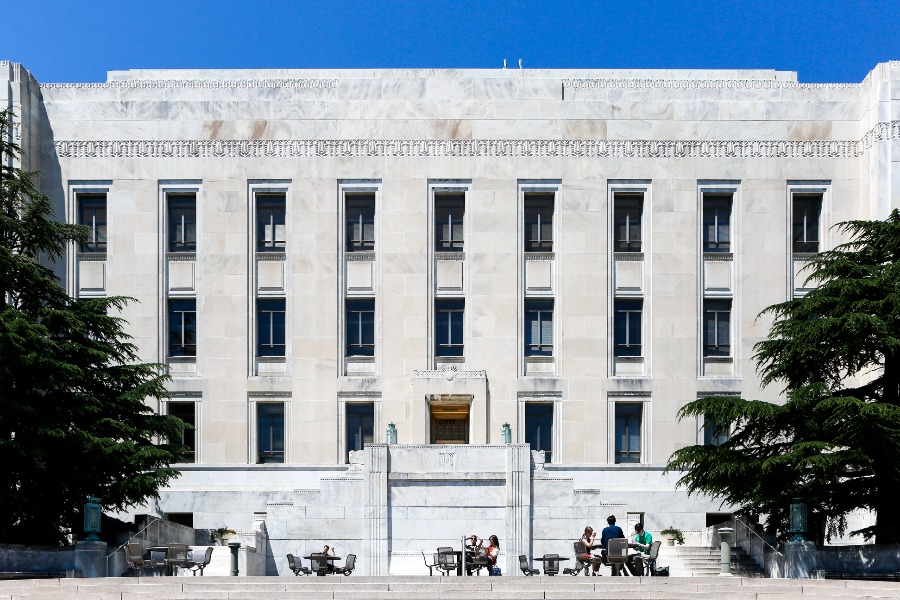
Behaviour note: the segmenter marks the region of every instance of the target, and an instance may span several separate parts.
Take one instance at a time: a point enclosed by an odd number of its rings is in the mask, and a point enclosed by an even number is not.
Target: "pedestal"
[[[75,551],[75,569],[81,573],[81,577],[86,578],[107,577],[107,561],[106,556],[108,547],[106,543],[101,541],[77,541]]]
[[[784,576],[787,578],[802,579],[809,579],[813,570],[817,569],[817,555],[814,542],[808,541],[792,541],[785,543],[785,572]]]

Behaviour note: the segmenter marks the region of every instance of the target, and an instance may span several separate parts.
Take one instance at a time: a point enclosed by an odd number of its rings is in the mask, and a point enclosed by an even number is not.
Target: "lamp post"
[[[398,442],[398,432],[395,425],[392,421],[388,426],[386,433],[386,440],[387,444],[392,445],[396,445]]]
[[[504,423],[501,430],[501,443],[507,445],[511,444],[512,433],[509,423]]]
[[[86,541],[99,541],[99,536],[97,535],[101,530],[101,526],[102,506],[98,498],[92,497],[88,497],[86,504],[84,506],[84,533],[87,534]]]

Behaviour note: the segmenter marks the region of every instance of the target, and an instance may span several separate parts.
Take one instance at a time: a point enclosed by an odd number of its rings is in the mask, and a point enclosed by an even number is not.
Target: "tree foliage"
[[[165,377],[157,364],[138,364],[136,350],[125,333],[123,320],[116,316],[129,299],[118,297],[90,299],[70,298],[51,270],[42,263],[63,257],[70,242],[85,239],[83,228],[55,220],[51,200],[39,192],[36,174],[11,166],[20,149],[9,141],[11,112],[0,113],[0,375],[0,542],[61,545],[81,530],[81,509],[88,496],[98,496],[107,509],[123,509],[157,495],[158,488],[179,474],[167,466],[178,459],[181,446],[154,443],[155,439],[178,439],[183,423],[178,418],[156,415],[145,400],[165,397]]]
[[[686,405],[679,413],[680,419],[702,417],[732,431],[728,441],[719,446],[690,446],[674,452],[666,469],[684,472],[679,482],[691,492],[704,492],[738,507],[743,514],[767,514],[770,528],[785,534],[790,498],[805,500],[822,533],[843,533],[847,513],[855,509],[872,509],[877,515],[875,525],[855,532],[882,543],[900,543],[900,517],[894,507],[900,483],[900,212],[894,210],[885,221],[848,221],[835,226],[852,241],[811,257],[808,280],[817,284],[806,296],[768,307],[762,314],[775,318],[767,338],[755,345],[755,359],[764,385],[781,384],[788,398],[783,405],[725,397],[701,398]]]

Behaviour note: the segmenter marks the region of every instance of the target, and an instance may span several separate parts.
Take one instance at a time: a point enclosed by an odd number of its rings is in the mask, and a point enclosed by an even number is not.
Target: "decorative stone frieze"
[[[118,80],[96,83],[49,83],[41,84],[41,88],[46,89],[155,89],[159,88],[172,89],[248,89],[271,88],[304,89],[337,89],[337,79],[282,78],[247,78],[245,79],[138,79]]]

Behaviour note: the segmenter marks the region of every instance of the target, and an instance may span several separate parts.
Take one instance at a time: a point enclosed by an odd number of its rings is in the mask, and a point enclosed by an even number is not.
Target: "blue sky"
[[[104,82],[108,69],[155,68],[499,68],[506,57],[511,67],[521,57],[525,68],[759,68],[797,71],[801,82],[859,82],[877,62],[900,59],[900,0],[803,0],[711,2],[510,0],[505,2],[402,0],[376,2],[311,0],[277,1],[208,0],[0,0],[4,22],[0,45],[0,58],[22,63],[42,82]]]

